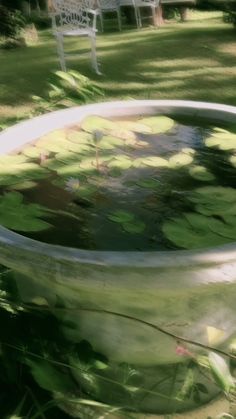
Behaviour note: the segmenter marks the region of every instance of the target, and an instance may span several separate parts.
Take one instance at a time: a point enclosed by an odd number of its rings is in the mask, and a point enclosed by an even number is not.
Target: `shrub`
[[[0,31],[0,36],[2,36],[6,38],[17,39],[19,36],[21,29],[24,28],[26,23],[24,18],[21,12],[17,10],[12,10],[8,9],[4,6],[0,5],[0,14],[1,18]]]

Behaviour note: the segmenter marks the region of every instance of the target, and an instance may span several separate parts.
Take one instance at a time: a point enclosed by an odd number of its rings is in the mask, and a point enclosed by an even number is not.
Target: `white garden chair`
[[[137,8],[138,12],[138,25],[140,29],[142,26],[142,22],[140,9],[144,7],[147,8],[147,7],[151,8],[152,15],[153,21],[153,25],[156,26],[157,26],[156,12],[158,7],[159,7],[160,1],[158,0],[135,0],[135,4]]]
[[[91,45],[91,54],[92,66],[97,74],[102,74],[99,72],[96,53],[96,22],[97,10],[93,8],[90,0],[52,0],[53,11],[51,12],[53,32],[56,38],[59,58],[62,71],[66,71],[66,63],[64,49],[64,37],[71,36],[86,36],[90,39]]]
[[[119,0],[97,0],[97,4],[99,12],[100,22],[101,20],[101,25],[102,33],[104,30],[104,25],[103,14],[107,13],[108,12],[115,12],[117,13],[118,25],[120,32],[122,28],[121,21],[120,2]]]
[[[156,19],[156,10],[159,6],[159,0],[120,0],[120,6],[131,6],[134,8],[135,18],[137,26],[137,28],[141,28],[142,26],[142,21],[140,9],[144,7],[146,8],[149,7],[151,8],[154,26],[157,26]]]

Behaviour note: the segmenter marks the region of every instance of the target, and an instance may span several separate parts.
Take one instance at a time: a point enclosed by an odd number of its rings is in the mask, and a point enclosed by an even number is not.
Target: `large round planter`
[[[161,378],[176,365],[185,373],[185,359],[176,353],[176,340],[144,323],[149,322],[175,335],[205,344],[209,344],[208,337],[209,328],[221,329],[220,338],[214,343],[226,349],[230,339],[236,335],[236,244],[196,251],[132,252],[87,251],[46,244],[32,240],[0,227],[0,263],[14,269],[20,294],[24,301],[29,301],[36,297],[44,297],[50,306],[54,306],[58,298],[62,299],[66,307],[74,309],[65,314],[64,319],[74,323],[74,328],[64,327],[64,333],[71,340],[87,339],[95,349],[108,357],[111,367],[110,377],[117,377],[120,373],[119,366],[124,364],[135,368],[145,376],[143,387],[151,389],[158,380],[157,375]],[[50,113],[16,125],[0,134],[0,154],[9,153],[34,140],[52,130],[80,122],[85,116],[93,114],[109,117],[159,114],[172,115],[186,115],[200,117],[215,124],[220,121],[236,122],[236,108],[223,105],[195,102],[177,101],[131,101],[129,102],[114,102],[91,105]],[[158,397],[150,393],[138,401],[138,407],[141,411],[158,412],[192,408],[194,403],[188,400],[172,406],[168,399]],[[112,385],[108,382],[97,398],[119,405],[121,395],[109,397]],[[214,384],[203,398],[204,403],[218,391]],[[171,384],[163,378],[163,391],[169,392]],[[192,346],[190,350],[197,352],[199,348]],[[114,313],[123,315],[128,317],[118,316]],[[140,319],[142,323],[131,318]]]

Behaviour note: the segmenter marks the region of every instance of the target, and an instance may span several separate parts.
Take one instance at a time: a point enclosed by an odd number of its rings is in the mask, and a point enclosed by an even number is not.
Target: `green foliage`
[[[225,360],[224,358],[213,352],[210,352],[209,357],[209,362],[210,368],[215,379],[220,388],[226,393],[229,394],[232,389],[235,388],[235,383],[233,378],[230,372],[228,364]]]
[[[0,223],[4,226],[11,229],[19,231],[26,231],[30,232],[35,231],[41,231],[49,228],[50,224],[40,219],[39,217],[48,216],[47,209],[37,204],[24,204],[22,194],[18,192],[10,192],[5,194],[1,197],[0,208]]]
[[[26,23],[24,18],[20,11],[15,10],[11,10],[5,7],[0,4],[0,36],[2,36],[6,38],[10,38],[15,39],[19,36],[21,29],[25,27],[25,23]]]
[[[48,91],[45,97],[32,96],[33,101],[35,102],[36,108],[34,112],[36,114],[40,114],[46,112],[69,107],[96,100],[99,97],[103,96],[102,90],[93,82],[87,77],[74,70],[69,70],[68,72],[58,71],[54,72],[52,79],[48,84]]]
[[[224,244],[231,241],[236,240],[236,192],[233,188],[217,186],[205,186],[197,189],[188,197],[189,201],[195,204],[195,212],[189,213],[185,213],[184,216],[167,221],[163,225],[163,231],[167,238],[178,246],[189,249],[209,247]]]
[[[121,225],[125,231],[131,234],[137,234],[143,232],[145,228],[145,223],[144,223],[140,220],[136,218],[134,214],[127,211],[122,210],[118,210],[107,216],[112,221],[117,223]]]

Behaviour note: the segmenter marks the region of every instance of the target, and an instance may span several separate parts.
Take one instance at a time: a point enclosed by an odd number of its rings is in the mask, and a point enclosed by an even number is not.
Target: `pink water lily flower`
[[[79,179],[71,177],[66,181],[66,184],[65,189],[70,192],[77,192],[80,188],[80,183]]]

